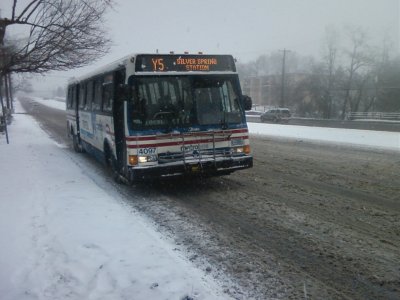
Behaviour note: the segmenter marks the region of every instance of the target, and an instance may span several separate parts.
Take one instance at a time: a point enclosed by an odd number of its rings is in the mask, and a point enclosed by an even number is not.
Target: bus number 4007
[[[145,155],[154,154],[156,153],[156,149],[155,147],[153,148],[142,148],[138,150],[138,155]]]

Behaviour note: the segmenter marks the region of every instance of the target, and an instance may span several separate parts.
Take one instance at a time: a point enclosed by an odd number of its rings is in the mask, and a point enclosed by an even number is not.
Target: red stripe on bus
[[[131,149],[144,148],[160,147],[185,145],[198,144],[212,143],[213,139],[208,139],[206,140],[201,140],[185,141],[185,143],[183,143],[179,141],[171,142],[155,143],[149,144],[131,145],[127,145],[127,148]],[[219,142],[228,141],[230,140],[227,138],[219,138],[214,140],[215,142]],[[243,136],[241,137],[235,137],[235,139],[241,139],[245,140],[249,138],[248,136]]]
[[[197,132],[187,133],[186,132],[185,137],[192,137],[209,136],[213,134],[225,134],[244,133],[248,133],[248,129],[238,129],[236,130],[223,131],[207,132]],[[155,136],[156,135],[150,136],[135,136],[137,137],[131,136],[127,136],[126,139],[128,141],[142,141],[153,140],[169,138],[177,137],[181,137],[181,134],[163,134],[165,135],[161,135]]]

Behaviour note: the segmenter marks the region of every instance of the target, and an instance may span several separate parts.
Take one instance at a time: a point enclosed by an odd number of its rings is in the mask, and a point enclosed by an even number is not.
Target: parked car
[[[258,111],[250,110],[251,111],[246,111],[245,113],[247,118],[248,117],[260,117],[263,113],[262,111]]]
[[[288,123],[291,117],[290,109],[286,108],[271,108],[273,109],[269,109],[260,116],[261,121],[264,122],[284,123]]]

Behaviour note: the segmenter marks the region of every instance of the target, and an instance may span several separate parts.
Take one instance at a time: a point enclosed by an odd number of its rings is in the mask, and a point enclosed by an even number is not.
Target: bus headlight
[[[250,152],[250,146],[248,145],[244,145],[243,147],[239,147],[233,148],[233,152],[239,154],[239,153],[250,154],[251,150]]]
[[[237,148],[233,148],[233,152],[236,153],[243,153],[243,147],[235,147]]]
[[[138,156],[138,161],[139,163],[152,162],[156,162],[158,160],[157,155],[150,155],[146,156]]]

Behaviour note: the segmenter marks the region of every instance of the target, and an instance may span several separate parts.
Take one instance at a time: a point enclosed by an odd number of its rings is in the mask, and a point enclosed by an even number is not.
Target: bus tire
[[[116,166],[117,166],[117,162],[114,156],[111,151],[109,144],[106,142],[104,145],[104,155],[106,167],[111,173],[111,175],[113,179],[116,183],[122,183],[122,181],[119,173]]]
[[[72,137],[73,141],[73,147],[75,151],[75,152],[80,153],[84,152],[83,151],[82,145],[80,144],[78,136],[75,134],[73,130],[71,130]]]

